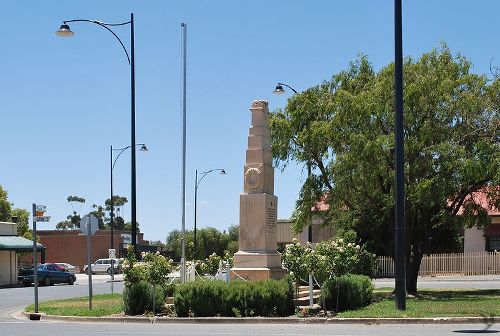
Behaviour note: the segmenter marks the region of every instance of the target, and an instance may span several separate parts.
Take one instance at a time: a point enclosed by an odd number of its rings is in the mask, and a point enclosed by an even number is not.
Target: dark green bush
[[[362,275],[357,275],[347,274],[327,280],[323,285],[321,293],[322,299],[326,306],[326,310],[339,311],[354,310],[368,305],[371,303],[373,294],[373,286],[369,277]],[[337,293],[338,295],[338,308],[337,305]]]
[[[141,315],[148,311],[153,312],[153,306],[152,287],[149,283],[142,281],[138,283],[126,286],[123,292],[124,310],[126,315]],[[155,312],[159,312],[163,310],[166,299],[163,288],[159,286],[155,286],[155,305],[156,307]]]
[[[175,289],[174,299],[176,312],[178,316],[229,316],[288,316],[294,313],[293,294],[293,289],[290,278],[281,281],[271,280],[252,282],[234,281],[228,284],[220,281],[211,281],[197,282],[180,285]]]
[[[166,284],[162,286],[163,288],[165,298],[166,297],[173,297],[176,285],[174,284]]]

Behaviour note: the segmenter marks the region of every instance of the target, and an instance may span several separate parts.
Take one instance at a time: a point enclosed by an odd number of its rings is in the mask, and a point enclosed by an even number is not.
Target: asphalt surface
[[[146,324],[130,323],[122,324],[100,323],[66,323],[23,321],[0,321],[0,332],[2,336],[34,335],[39,336],[63,336],[84,335],[107,336],[114,335],[131,335],[208,336],[214,335],[231,336],[244,336],[248,335],[255,336],[294,336],[311,335],[318,336],[337,335],[341,336],[362,335],[408,336],[413,335],[465,335],[483,333],[500,334],[499,330],[495,326],[458,324],[454,325],[442,325],[438,324],[428,325],[423,324],[403,325],[326,324],[221,324]]]
[[[319,336],[328,335],[426,335],[462,335],[483,333],[488,334],[500,334],[500,325],[474,324],[352,324],[255,324],[233,323],[190,324],[182,323],[161,324],[145,323],[122,323],[50,321],[39,321],[17,320],[10,315],[33,303],[33,287],[26,288],[10,288],[0,289],[0,336],[34,335],[38,336],[81,335],[184,335],[188,336],[205,335],[247,335],[258,336],[262,335],[277,336],[315,335]],[[419,278],[419,288],[500,288],[500,276],[481,276],[477,277],[451,277]],[[64,285],[58,285],[39,288],[39,301],[85,296],[88,295],[88,284],[86,275],[78,275],[77,281],[74,286]],[[111,293],[110,277],[105,275],[95,275],[93,279],[93,294]],[[375,287],[394,287],[394,279],[374,279]],[[114,292],[120,292],[124,289],[120,274],[114,284]]]
[[[29,305],[34,303],[34,287],[23,287],[21,288],[4,288],[0,289],[0,321],[12,320],[10,315],[14,312],[20,310]],[[46,287],[42,286],[38,288],[39,298],[39,302],[50,300],[62,299],[67,298],[86,296],[88,295],[88,282],[84,275],[78,275],[77,280],[74,285],[60,284]],[[98,294],[111,293],[111,284],[109,283],[110,277],[107,275],[97,275],[93,277],[93,294]],[[115,282],[113,285],[115,292],[121,292],[123,289],[123,282]],[[0,335],[3,336],[3,334],[0,330]]]
[[[462,277],[452,276],[430,277],[419,277],[418,280],[417,285],[419,289],[442,289],[446,288],[463,289],[500,289],[500,275],[484,275],[480,276],[466,276]],[[374,279],[373,282],[376,288],[389,287],[394,288],[394,278],[382,278],[380,279]]]

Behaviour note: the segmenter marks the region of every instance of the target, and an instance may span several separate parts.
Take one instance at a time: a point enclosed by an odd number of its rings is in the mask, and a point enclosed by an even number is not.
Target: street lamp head
[[[282,85],[278,84],[273,92],[275,94],[282,94],[286,92],[283,88]]]
[[[148,150],[148,149],[145,144],[143,144],[140,149],[140,151],[147,152]]]
[[[226,175],[226,171],[223,169],[221,169],[220,174],[222,175]]]
[[[59,29],[59,30],[55,32],[55,34],[61,37],[70,37],[74,36],[74,32],[72,32],[68,24],[62,24]]]

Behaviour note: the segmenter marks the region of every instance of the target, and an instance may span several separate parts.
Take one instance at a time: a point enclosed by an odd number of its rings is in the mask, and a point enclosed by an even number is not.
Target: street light
[[[278,83],[278,84],[273,92],[273,93],[278,95],[282,94],[286,92],[283,88],[283,86],[285,86],[292,90],[296,95],[298,93],[295,89],[288,85],[283,83]],[[310,307],[313,307],[314,302],[313,293],[313,277],[311,273],[309,275],[309,299]],[[312,244],[312,218],[311,221],[308,226],[308,242]],[[308,160],[307,165],[308,178],[311,178],[312,174],[311,162],[312,161]]]
[[[405,217],[404,158],[404,128],[403,105],[403,62],[402,39],[402,0],[394,0],[394,30],[395,52],[395,73],[394,77],[395,97],[395,169],[396,173],[395,182],[395,187],[396,191],[395,196],[395,294],[396,298],[395,303],[397,309],[402,310],[406,310],[406,260]]]
[[[280,83],[278,82],[276,87],[274,91],[273,92],[274,94],[278,94],[278,95],[282,94],[286,92],[287,91],[283,89],[283,86],[287,87],[293,91],[296,95],[298,93],[297,91],[288,85],[283,83]]]
[[[111,245],[110,249],[114,249],[114,209],[113,188],[113,171],[116,163],[121,154],[128,149],[132,147],[131,146],[115,149],[111,144],[110,149],[110,217],[111,239],[110,243]],[[140,151],[144,152],[148,152],[146,145],[141,143],[135,146],[141,146]],[[113,151],[120,151],[114,160],[113,159]]]
[[[70,37],[74,36],[74,32],[69,27],[68,23],[77,22],[85,22],[95,24],[107,30],[117,39],[125,53],[130,66],[131,82],[131,143],[130,147],[136,148],[135,132],[136,124],[135,101],[135,59],[134,28],[134,14],[130,13],[130,21],[119,23],[106,23],[96,20],[80,19],[63,21],[63,23],[55,34],[61,37]],[[131,160],[131,201],[132,243],[135,252],[137,255],[137,249],[136,234],[137,230],[136,207],[136,155],[135,151],[132,151]],[[131,39],[130,46],[130,56],[122,41],[109,27],[122,26],[125,25],[130,25],[130,35]]]
[[[198,173],[197,169],[196,171],[195,186],[195,190],[194,211],[194,248],[193,259],[196,259],[197,251],[197,192],[199,185],[205,176],[210,173],[215,171],[219,171],[221,175],[225,175],[226,173],[224,169],[217,168],[219,169],[214,169],[204,172],[203,172]],[[202,175],[201,176],[198,180],[198,175]]]

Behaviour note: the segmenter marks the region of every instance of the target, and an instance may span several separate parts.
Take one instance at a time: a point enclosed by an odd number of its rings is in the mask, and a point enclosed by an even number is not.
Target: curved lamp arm
[[[115,151],[119,151],[118,155],[116,157],[113,162],[112,167],[111,169],[113,170],[116,163],[121,154],[128,149],[131,148],[131,145],[128,146],[123,148],[113,149],[111,150]],[[136,144],[136,146],[142,146],[144,149],[144,151],[147,151],[146,145],[142,143],[140,144]],[[142,151],[142,148],[141,149]]]
[[[67,23],[76,22],[87,22],[96,24],[104,28],[110,32],[118,41],[122,47],[126,55],[129,65],[131,64],[130,58],[127,50],[120,38],[107,26],[118,26],[130,24],[133,22],[129,21],[121,23],[106,23],[95,20],[81,19],[76,19],[74,20],[67,20],[63,21],[64,25],[67,25]],[[69,25],[68,27],[67,31],[68,29],[69,31]]]
[[[196,181],[196,189],[197,189],[199,185],[205,176],[210,173],[214,171],[220,171],[221,174],[224,175],[226,174],[225,169],[217,168],[219,169],[212,169],[208,171],[204,172],[197,173],[197,174],[202,175],[200,179]]]
[[[276,87],[273,93],[277,94],[281,94],[285,92],[285,91],[282,86],[284,86],[290,89],[296,94],[298,93],[295,89],[288,85],[287,84],[278,82]]]

